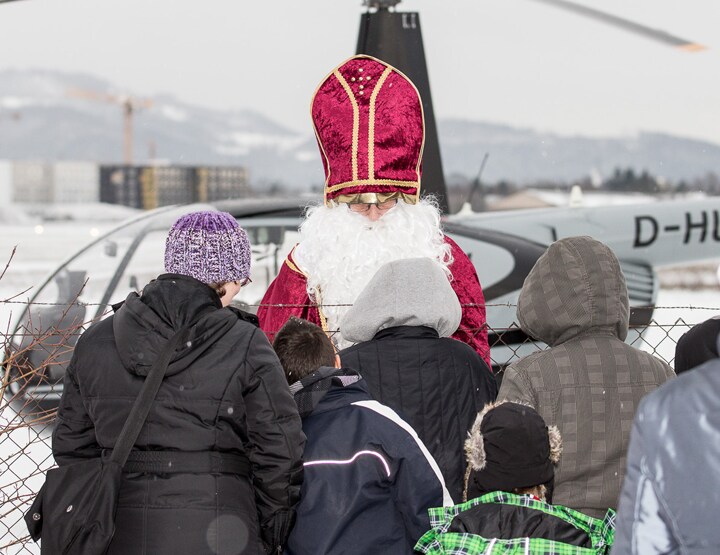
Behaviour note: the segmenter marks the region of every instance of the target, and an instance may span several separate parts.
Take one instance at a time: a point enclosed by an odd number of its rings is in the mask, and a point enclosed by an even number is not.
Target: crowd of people
[[[187,326],[186,337],[173,357],[124,473],[110,554],[411,554],[600,554],[719,553],[720,533],[710,523],[720,505],[717,474],[720,457],[720,366],[716,342],[710,342],[710,361],[678,378],[667,363],[626,343],[630,311],[625,279],[616,256],[604,243],[589,237],[566,237],[551,244],[527,276],[518,301],[517,320],[525,334],[549,346],[512,363],[499,378],[491,369],[483,293],[474,266],[457,244],[443,233],[436,204],[419,196],[424,125],[418,92],[406,76],[378,59],[357,55],[335,69],[316,89],[311,111],[326,175],[325,202],[308,210],[299,237],[255,315],[234,308],[231,301],[250,277],[251,252],[246,233],[228,213],[202,212],[182,216],[167,234],[165,272],[84,333],[74,350],[53,436],[53,453],[59,466],[111,451],[152,363],[176,331]],[[698,340],[690,336],[679,343],[677,360],[698,362]]]

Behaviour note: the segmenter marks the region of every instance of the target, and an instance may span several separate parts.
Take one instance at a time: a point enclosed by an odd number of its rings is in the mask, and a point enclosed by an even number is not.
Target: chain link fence
[[[40,549],[28,536],[23,517],[44,480],[44,473],[55,465],[51,453],[51,434],[62,387],[62,378],[77,338],[89,323],[78,318],[85,310],[74,313],[73,307],[81,303],[56,305],[60,323],[49,328],[28,318],[19,330],[10,330],[8,324],[4,333],[0,333],[3,350],[2,397],[0,407],[0,554],[38,554]],[[668,306],[654,308],[654,318],[644,327],[631,329],[627,342],[650,353],[673,365],[676,341],[693,325],[717,313],[718,307]],[[527,337],[515,324],[507,328],[487,328],[493,364],[500,377],[505,366],[516,360],[546,346]],[[0,303],[19,303],[13,299],[6,299]],[[514,313],[515,307],[504,305]]]

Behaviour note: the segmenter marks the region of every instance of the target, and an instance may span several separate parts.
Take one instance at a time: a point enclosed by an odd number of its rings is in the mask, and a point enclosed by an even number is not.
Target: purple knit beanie
[[[227,281],[243,280],[249,276],[251,261],[251,247],[246,233],[228,212],[204,211],[186,214],[178,219],[173,225],[167,237],[164,260],[166,272],[190,276],[204,283],[209,284]]]

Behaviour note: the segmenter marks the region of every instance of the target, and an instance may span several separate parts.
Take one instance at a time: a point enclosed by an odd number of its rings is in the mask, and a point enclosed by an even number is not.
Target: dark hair
[[[305,320],[292,316],[277,333],[274,340],[273,346],[284,370],[288,383],[292,384],[324,366],[334,367],[335,363],[335,350],[327,334],[318,326]]]
[[[222,281],[208,284],[218,295],[221,299],[227,292],[225,286],[230,282],[226,280]]]

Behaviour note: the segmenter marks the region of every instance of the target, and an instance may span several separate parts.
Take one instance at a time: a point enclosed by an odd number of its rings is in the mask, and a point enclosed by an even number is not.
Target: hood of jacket
[[[301,418],[335,409],[349,404],[357,400],[366,400],[370,398],[365,382],[357,371],[348,368],[320,367],[318,370],[291,385],[290,390],[298,407]]]
[[[131,373],[145,377],[171,337],[184,326],[190,325],[186,338],[171,360],[166,375],[173,375],[185,369],[212,346],[215,340],[233,327],[239,318],[231,311],[223,308],[216,292],[207,285],[191,277],[175,274],[163,274],[145,286],[141,294],[131,293],[113,316],[113,331],[116,344],[123,366]]]
[[[526,278],[518,300],[517,317],[522,330],[533,338],[554,346],[591,331],[598,333],[610,333],[622,340],[626,339],[629,322],[629,303],[626,284],[618,259],[609,247],[590,237],[581,236],[565,238],[553,243],[539,259]]]
[[[340,332],[346,340],[357,343],[371,340],[381,330],[392,327],[405,326],[424,326],[436,330],[440,337],[450,337],[457,329],[461,321],[462,308],[446,274],[438,263],[428,258],[413,258],[390,262],[381,267],[360,294],[340,323]]]

